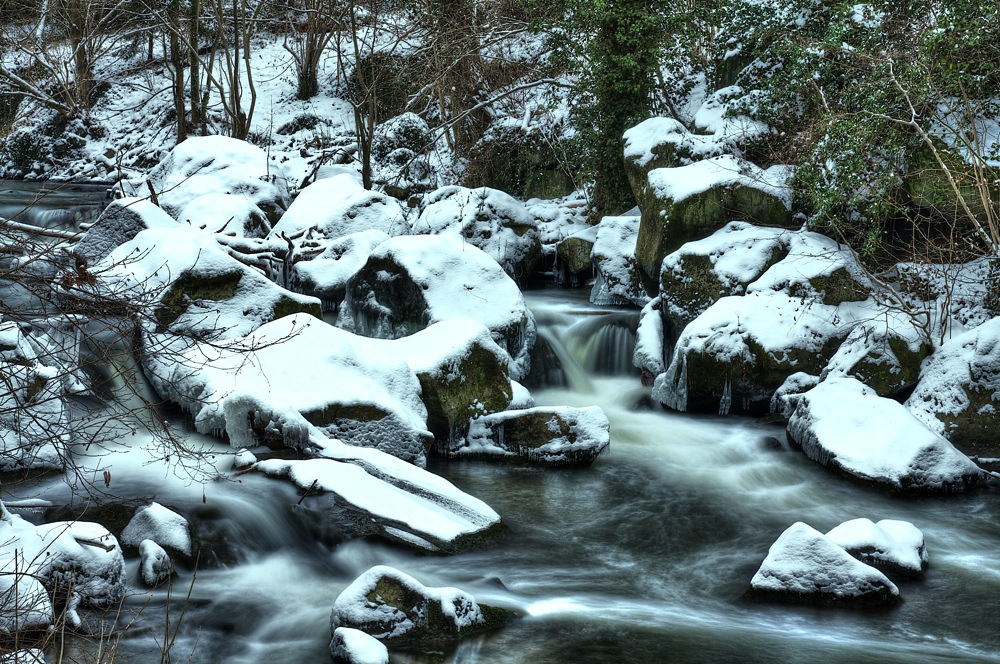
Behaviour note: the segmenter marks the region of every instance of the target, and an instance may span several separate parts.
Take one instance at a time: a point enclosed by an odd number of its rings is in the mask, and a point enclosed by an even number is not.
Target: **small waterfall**
[[[585,367],[588,371],[603,375],[625,375],[636,374],[637,370],[632,363],[635,345],[635,331],[623,324],[615,322],[603,326],[591,339],[588,345]]]

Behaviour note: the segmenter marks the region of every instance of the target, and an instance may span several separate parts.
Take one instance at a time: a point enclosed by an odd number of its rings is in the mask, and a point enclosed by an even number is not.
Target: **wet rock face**
[[[589,465],[610,446],[609,422],[600,408],[550,408],[540,407],[521,410],[511,410],[484,416],[472,422],[467,440],[461,445],[454,445],[448,450],[449,455],[513,460],[548,466],[568,466]]]
[[[480,604],[470,595],[455,588],[428,588],[404,573],[386,566],[378,566],[372,568],[352,583],[336,600],[331,615],[331,630],[335,633],[338,628],[349,627],[366,633],[390,647],[417,650],[432,650],[476,633],[501,627],[513,618],[514,614],[507,610]]]

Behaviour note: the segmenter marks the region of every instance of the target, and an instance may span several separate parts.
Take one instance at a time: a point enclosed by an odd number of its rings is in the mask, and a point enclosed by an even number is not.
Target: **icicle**
[[[728,373],[727,374],[722,395],[720,399],[719,408],[719,415],[723,416],[728,415],[732,404],[732,393],[731,382]]]

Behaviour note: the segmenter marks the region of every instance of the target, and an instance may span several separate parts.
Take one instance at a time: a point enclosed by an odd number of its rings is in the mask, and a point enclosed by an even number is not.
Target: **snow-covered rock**
[[[117,247],[133,239],[138,233],[149,228],[169,228],[177,226],[177,222],[159,207],[147,200],[139,198],[125,198],[112,201],[76,244],[72,252],[86,263],[92,266],[112,252]]]
[[[636,239],[640,224],[640,217],[632,215],[604,217],[599,224],[596,238],[591,255],[595,273],[595,280],[590,297],[591,302],[600,305],[619,305],[626,304],[642,306],[649,301],[636,260]]]
[[[38,648],[27,648],[14,651],[6,654],[0,655],[0,664],[46,664],[46,662],[43,650]]]
[[[342,174],[330,178],[318,180],[303,189],[274,226],[270,234],[271,239],[286,237],[297,243],[311,239],[324,239],[333,240],[358,232],[376,230],[392,236],[409,232],[409,226],[403,216],[402,209],[396,200],[381,193],[365,189],[350,175]]]
[[[6,641],[14,635],[18,642],[26,645],[33,642],[33,638],[42,638],[53,623],[53,607],[48,593],[40,581],[29,573],[0,573],[0,640]],[[18,661],[31,661],[26,658]]]
[[[743,220],[764,225],[788,227],[792,225],[791,208],[790,169],[777,165],[764,171],[751,163],[728,154],[673,168],[657,168],[648,173],[646,186],[636,193],[642,213],[642,221],[637,238],[636,255],[639,265],[651,280],[658,279],[660,264],[665,256],[688,241],[707,237],[731,220]]]
[[[361,575],[337,597],[331,615],[331,632],[342,626],[358,629],[391,646],[413,648],[437,647],[478,632],[501,627],[512,618],[510,611],[478,604],[473,597],[456,588],[428,588],[404,573],[387,566],[376,566]]]
[[[652,385],[656,376],[666,371],[666,346],[662,311],[661,313],[662,301],[658,295],[644,306],[640,313],[639,323],[637,328],[635,348],[633,355],[633,365],[641,370],[642,383],[648,386]]]
[[[851,376],[857,378],[881,396],[891,396],[911,390],[917,383],[922,361],[928,356],[929,348],[921,331],[915,327],[911,318],[897,310],[889,310],[880,318],[862,322],[853,329],[830,360],[819,377],[824,380],[832,375]]]
[[[253,203],[240,195],[226,192],[205,194],[194,199],[184,207],[177,217],[178,221],[210,232],[248,238],[265,238],[271,230],[271,225],[263,211]]]
[[[172,562],[168,553],[158,544],[152,540],[146,539],[139,544],[140,566],[140,575],[144,583],[152,587],[156,587],[171,576],[173,569]]]
[[[52,610],[40,601],[35,583],[20,581],[24,574],[39,581],[55,604],[65,608],[68,621],[75,626],[81,623],[76,609],[81,606],[107,608],[121,600],[125,591],[125,566],[122,552],[115,537],[104,526],[89,522],[56,522],[35,526],[0,506],[0,579],[9,579],[5,592],[25,592],[24,601],[30,601],[23,619],[38,625]]]
[[[981,470],[940,435],[930,430],[896,401],[880,397],[872,390],[852,377],[831,377],[803,394],[784,397],[793,401],[795,407],[788,421],[788,435],[811,459],[861,480],[897,492],[920,493],[961,492],[976,484],[983,475]]]
[[[515,280],[522,281],[532,275],[541,256],[541,245],[533,217],[528,212],[524,203],[501,191],[485,187],[473,189],[457,186],[446,186],[426,195],[421,202],[419,218],[413,223],[413,232],[423,234],[455,233],[461,236],[471,245],[477,247],[493,258]]]
[[[842,523],[827,533],[827,537],[863,562],[876,568],[889,575],[900,575],[906,577],[921,577],[928,564],[928,557],[922,532],[909,522],[896,520],[882,520],[877,523],[865,518],[859,518]]]
[[[317,241],[314,246],[306,242],[301,243],[293,258],[288,285],[291,290],[320,299],[324,311],[336,312],[345,297],[348,282],[364,265],[374,248],[390,238],[385,232],[373,229],[350,234],[331,241]]]
[[[137,511],[122,532],[122,544],[140,548],[144,540],[151,540],[161,547],[177,552],[185,556],[192,556],[192,541],[188,522],[183,516],[155,502]]]
[[[597,236],[599,226],[594,225],[572,234],[559,242],[556,247],[556,255],[555,274],[557,283],[566,286],[578,286],[594,276],[594,267],[591,260],[591,256]]]
[[[359,630],[347,627],[339,627],[334,630],[330,646],[331,654],[335,664],[389,664],[388,650],[383,644],[373,637]]]
[[[134,196],[147,196],[147,181],[156,192],[159,205],[175,220],[191,202],[205,194],[229,194],[242,197],[260,209],[269,221],[275,222],[288,205],[289,198],[284,175],[261,148],[244,141],[218,135],[199,137],[190,137],[172,149],[165,159],[148,173],[146,180],[131,184]]]
[[[746,596],[752,600],[798,603],[834,606],[879,606],[895,603],[899,597],[899,590],[882,572],[857,560],[829,538],[806,524],[798,522],[791,526],[772,544],[766,557],[752,579]]]
[[[560,407],[539,407],[522,410],[510,410],[483,416],[473,421],[466,441],[460,446],[452,445],[448,455],[520,460],[542,465],[555,466],[588,465],[610,446],[609,420],[598,406],[582,408]]]
[[[917,387],[906,402],[907,408],[922,422],[933,430],[949,439],[954,445],[967,454],[990,458],[1000,457],[1000,437],[997,430],[1000,425],[1000,317],[996,317],[975,328],[948,340],[923,362]]]
[[[71,431],[69,410],[64,400],[67,390],[68,371],[52,354],[42,355],[36,345],[14,322],[2,322],[0,326],[0,372],[3,376],[4,388],[0,393],[0,471],[7,472],[27,470],[62,470],[67,457]],[[38,341],[46,341],[43,335]]]
[[[187,226],[178,226],[171,228],[154,228],[141,232],[132,240],[118,247],[90,270],[98,276],[94,287],[78,286],[71,293],[83,300],[95,292],[97,305],[110,301],[127,301],[132,306],[146,305],[150,309],[148,319],[143,321],[144,327],[151,332],[179,334],[198,339],[227,339],[246,334],[263,324],[293,312],[309,312],[318,317],[321,313],[319,301],[281,288],[254,269],[235,259],[216,242],[212,234]]]
[[[252,469],[270,476],[286,478],[310,495],[329,494],[332,498],[329,504],[333,517],[347,529],[347,534],[355,537],[375,536],[426,552],[454,552],[479,539],[500,523],[500,517],[485,503],[461,491],[446,480],[406,462],[374,449],[353,447],[325,437],[313,427],[310,432],[312,445],[317,451],[317,458],[297,460],[271,459],[257,462]]]
[[[376,247],[365,265],[349,283],[346,298],[338,316],[338,325],[355,333],[370,337],[393,339],[410,335],[435,322],[458,319],[472,319],[489,328],[495,342],[511,356],[510,378],[520,380],[529,370],[529,354],[535,340],[535,323],[516,284],[490,256],[455,235],[444,235],[395,237]]]

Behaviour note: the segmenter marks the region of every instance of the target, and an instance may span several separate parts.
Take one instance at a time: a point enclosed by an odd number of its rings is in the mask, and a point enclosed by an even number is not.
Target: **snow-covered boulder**
[[[975,328],[948,340],[923,362],[917,387],[906,402],[907,408],[922,422],[933,430],[949,439],[954,445],[967,454],[989,458],[1000,457],[1000,361],[1000,317],[996,317]]]
[[[854,312],[830,307],[779,292],[763,291],[747,295],[721,298],[685,327],[676,342],[669,367],[656,378],[652,394],[661,403],[677,411],[762,414],[769,412],[771,397],[788,376],[800,371],[818,376],[856,321]]]
[[[384,231],[374,229],[350,234],[334,240],[316,242],[314,246],[304,242],[295,253],[288,281],[289,288],[296,292],[317,298],[321,301],[324,312],[336,312],[345,297],[348,282],[364,265],[374,248],[390,238]]]
[[[249,200],[237,194],[225,192],[205,194],[194,199],[184,207],[177,217],[178,221],[210,232],[248,238],[265,238],[271,230],[271,225],[263,211]]]
[[[829,538],[806,524],[797,522],[784,531],[770,548],[766,557],[752,579],[745,597],[755,600],[832,606],[865,607],[888,605],[899,600],[899,589],[880,571],[857,560]]]
[[[338,627],[333,632],[330,648],[334,664],[389,664],[388,649],[375,638],[359,630],[347,627]]]
[[[791,172],[787,167],[777,166],[763,170],[751,163],[729,155],[722,155],[680,167],[654,169],[647,174],[648,185],[636,194],[643,215],[636,244],[636,256],[641,268],[651,280],[657,279],[661,262],[666,255],[688,241],[706,237],[732,220],[744,220],[761,225],[788,227],[793,225],[791,217],[791,190],[787,183]]]
[[[733,221],[709,237],[689,242],[664,258],[660,272],[660,296],[663,302],[662,312],[671,343],[683,331],[684,327],[721,297],[745,294],[747,286],[757,280],[772,266],[788,255],[790,242],[788,230],[756,227],[741,221]]]
[[[37,346],[38,341],[44,342],[45,336],[34,342],[14,322],[2,322],[0,326],[0,373],[3,377],[4,388],[0,393],[0,472],[11,472],[27,470],[62,470],[68,455],[67,446],[70,440],[70,411],[64,399],[68,386],[66,380],[70,372],[51,354],[42,354]]]
[[[640,217],[633,215],[605,217],[600,222],[591,255],[595,273],[595,280],[590,297],[591,302],[600,305],[634,305],[643,306],[649,301],[643,281],[643,276],[636,262],[636,238],[640,224]]]
[[[151,540],[161,547],[190,558],[192,554],[192,542],[189,524],[183,516],[158,503],[154,502],[138,510],[123,530],[121,540],[123,545],[139,548],[145,540]]]
[[[108,608],[123,598],[125,590],[125,566],[122,552],[115,537],[104,526],[89,522],[56,522],[35,526],[0,506],[0,578],[12,578],[15,589],[22,589],[21,575],[27,575],[39,581],[56,606],[65,609],[68,622],[75,626],[80,624],[77,607]],[[39,603],[37,614],[29,614],[33,623],[41,621],[46,608]],[[37,588],[30,581],[24,588],[28,598],[35,597]]]
[[[302,190],[271,230],[270,238],[286,237],[297,243],[310,239],[325,239],[332,240],[363,231],[376,230],[392,236],[409,232],[409,228],[398,202],[382,193],[365,189],[349,174],[341,174],[330,178],[318,180]]]
[[[501,191],[484,187],[473,189],[457,186],[446,186],[426,195],[421,203],[419,216],[413,225],[413,232],[423,234],[455,233],[464,238],[466,242],[480,249],[493,258],[515,280],[522,281],[533,274],[541,256],[541,245],[533,218],[528,212],[524,203]]]
[[[158,544],[152,540],[146,539],[139,544],[140,566],[140,575],[144,583],[152,587],[156,587],[169,578],[173,571],[172,562],[168,553]]]
[[[467,439],[460,445],[453,445],[447,453],[452,456],[462,456],[519,460],[541,465],[554,466],[588,465],[610,446],[609,420],[598,406],[581,408],[561,407],[539,407],[522,410],[510,410],[483,416],[473,421]]]
[[[172,149],[165,159],[152,170],[143,181],[131,184],[133,196],[145,197],[148,193],[147,181],[156,193],[159,205],[175,220],[191,202],[205,194],[229,194],[241,197],[260,209],[266,218],[273,223],[288,205],[289,198],[284,175],[261,148],[244,141],[218,135],[199,137],[190,137]]]
[[[666,117],[652,117],[629,129],[624,134],[624,160],[626,173],[631,187],[637,196],[648,186],[648,176],[651,171],[659,168],[678,167],[708,158],[720,156],[723,152],[722,145],[711,136],[690,133],[685,126],[675,119]]]
[[[859,518],[842,523],[827,533],[827,537],[863,562],[876,568],[889,576],[898,575],[910,578],[921,577],[928,564],[928,557],[922,532],[909,522],[896,520],[882,520],[877,523],[865,518]]]
[[[495,342],[511,356],[510,377],[515,380],[523,378],[529,370],[529,354],[535,340],[535,323],[516,284],[490,256],[455,235],[443,235],[395,237],[374,248],[365,265],[349,283],[346,298],[338,316],[338,326],[364,336],[391,339],[408,336],[438,321],[461,319],[475,320],[489,328]]]
[[[880,396],[852,377],[831,377],[805,393],[785,397],[795,404],[787,426],[789,438],[811,459],[865,482],[897,492],[916,493],[961,492],[978,483],[984,473],[944,438],[929,429],[898,402]]]
[[[392,341],[370,340],[369,346],[376,355],[397,357],[408,363],[420,382],[420,397],[427,409],[427,425],[437,440],[439,451],[446,451],[449,445],[465,436],[471,419],[504,410],[512,403],[512,388],[508,373],[509,356],[493,340],[488,328],[472,320],[456,319],[436,323],[412,335]]]
[[[8,642],[16,640],[18,644],[28,645],[43,639],[53,622],[53,608],[48,592],[37,578],[27,573],[0,573],[0,642]],[[18,661],[31,661],[26,658]]]
[[[226,434],[234,447],[251,447],[261,443],[310,451],[310,425],[347,443],[377,448],[422,466],[433,436],[426,429],[427,410],[420,399],[421,389],[417,376],[401,358],[372,351],[370,341],[326,324],[307,314],[294,314],[272,322],[228,344],[197,344],[168,355],[150,355],[143,364],[154,388],[163,397],[181,405],[193,418],[198,431],[219,436]]]
[[[95,292],[97,304],[109,301],[128,301],[132,306],[145,305],[151,310],[143,326],[150,332],[178,334],[197,339],[227,339],[246,334],[263,324],[294,312],[308,312],[317,317],[321,315],[320,304],[316,299],[297,294],[277,286],[256,270],[235,259],[216,242],[212,234],[187,226],[178,226],[171,228],[154,228],[141,232],[132,240],[118,247],[91,270],[98,276],[93,287],[79,285],[71,293],[83,300]]]
[[[595,225],[572,234],[559,242],[556,246],[556,260],[555,271],[557,283],[566,286],[578,286],[594,276],[594,268],[591,258],[599,226]]]
[[[169,228],[177,226],[177,222],[159,207],[147,200],[139,198],[125,198],[112,201],[102,212],[96,221],[84,234],[74,247],[73,254],[91,267],[112,252],[117,247],[133,239],[138,233],[149,228]]]
[[[361,575],[337,597],[331,615],[331,632],[342,626],[362,630],[388,646],[414,649],[433,648],[455,641],[475,633],[501,627],[513,617],[510,611],[480,604],[470,595],[456,588],[428,588],[404,573],[387,566],[376,566]]]
[[[640,369],[642,384],[650,387],[657,376],[665,371],[668,347],[666,343],[662,310],[662,300],[658,295],[644,306],[640,313],[633,356],[633,366]]]
[[[889,310],[880,318],[862,322],[851,331],[820,375],[821,380],[834,375],[854,376],[881,396],[893,396],[911,390],[917,383],[922,361],[928,356],[929,346],[923,337],[923,333],[915,327],[912,320],[900,311]]]
[[[378,125],[373,132],[372,148],[373,162],[373,180],[384,189],[387,194],[398,200],[407,200],[411,195],[425,192],[435,187],[436,175],[426,154],[433,143],[430,128],[424,119],[412,112],[405,112]]]

